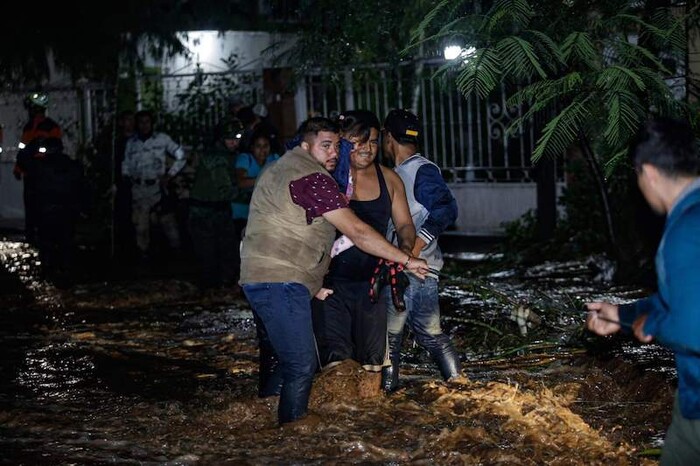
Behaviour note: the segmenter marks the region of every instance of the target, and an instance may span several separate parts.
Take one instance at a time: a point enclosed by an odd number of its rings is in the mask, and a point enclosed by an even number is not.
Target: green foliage
[[[297,40],[290,50],[280,55],[280,59],[293,63],[298,75],[303,75],[314,68],[337,73],[348,67],[379,63],[396,63],[402,58],[398,53],[409,40],[409,35],[412,28],[435,3],[424,0],[412,0],[408,2],[396,2],[392,0],[375,0],[359,2],[351,2],[336,0],[321,0],[314,2],[303,2],[300,14],[302,21],[300,28],[295,30]]]
[[[456,8],[462,1],[452,0],[442,3],[428,14],[432,20],[422,23],[412,35],[414,40],[407,50],[452,38],[462,41],[465,54],[440,70],[441,75],[453,76],[457,87],[464,95],[485,99],[500,88],[509,89],[508,104],[521,107],[522,115],[510,121],[507,131],[514,134],[526,122],[537,121],[540,129],[530,160],[535,164],[544,157],[555,158],[574,151],[581,154],[591,172],[586,205],[576,203],[577,194],[566,200],[568,216],[559,227],[559,241],[574,245],[574,238],[579,241],[578,249],[584,251],[596,246],[622,263],[637,252],[627,253],[626,246],[640,243],[627,235],[629,215],[622,206],[630,190],[619,190],[620,178],[624,181],[625,153],[642,123],[653,114],[694,121],[693,110],[687,104],[676,99],[666,81],[684,65],[687,45],[686,24],[697,22],[698,6],[681,15],[668,8],[658,8],[658,2],[599,1],[495,0],[485,14]],[[534,217],[530,216],[510,228],[509,233],[518,239],[518,232],[531,230]],[[577,208],[582,208],[589,222],[578,222]],[[602,225],[589,219],[600,216]],[[568,248],[551,251],[564,254]],[[601,245],[597,239],[608,237]]]
[[[652,113],[680,116],[689,116],[688,108],[674,98],[663,78],[674,74],[659,59],[660,54],[680,62],[684,59],[685,48],[683,23],[688,17],[674,17],[669,9],[633,9],[628,2],[612,2],[497,0],[483,16],[455,8],[459,0],[440,2],[413,33],[413,48],[425,42],[436,42],[450,36],[461,40],[465,47],[475,47],[475,52],[442,69],[441,73],[456,72],[455,84],[463,94],[486,98],[504,82],[522,86],[509,97],[509,102],[527,107],[525,115],[510,124],[509,130],[515,132],[524,119],[543,116],[546,122],[532,154],[533,163],[544,157],[558,157],[571,145],[588,140],[600,162],[613,172],[618,159],[616,155],[627,146],[642,121]],[[636,43],[628,38],[633,35],[639,38]]]
[[[572,153],[567,159],[567,185],[559,199],[561,215],[552,238],[545,240],[539,239],[536,211],[532,210],[516,220],[505,224],[505,238],[499,247],[506,261],[520,265],[539,263],[543,260],[581,260],[606,250],[608,240],[605,233],[605,219],[602,211],[594,206],[596,196],[594,179],[584,160],[578,154]],[[619,261],[617,280],[643,283],[653,278],[653,257],[659,241],[664,219],[653,214],[644,201],[637,187],[633,169],[625,158],[618,167],[624,167],[610,182],[609,188],[612,194],[612,213],[618,220],[618,234],[622,248],[623,260]],[[641,223],[645,228],[638,228]]]
[[[173,112],[163,113],[158,127],[169,134],[174,139],[189,147],[198,147],[210,143],[213,137],[214,128],[219,124],[222,117],[227,114],[227,99],[236,94],[246,101],[254,101],[252,94],[252,82],[255,78],[254,74],[240,73],[235,72],[239,67],[239,58],[235,53],[226,58],[222,60],[224,66],[229,72],[217,74],[204,73],[198,68],[194,79],[180,92],[176,94],[177,104],[177,111]],[[162,92],[153,92],[153,100],[145,102],[144,107],[153,109],[159,113],[162,106]],[[161,82],[156,75],[151,86],[160,86]]]

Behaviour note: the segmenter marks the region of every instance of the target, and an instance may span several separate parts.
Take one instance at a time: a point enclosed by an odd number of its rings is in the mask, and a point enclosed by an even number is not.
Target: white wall
[[[503,233],[502,222],[515,220],[529,210],[536,208],[536,185],[532,183],[473,183],[469,184],[448,184],[458,204],[459,212],[456,227],[458,233],[474,235],[498,235]]]
[[[502,222],[509,222],[517,219],[528,211],[537,207],[537,188],[535,183],[468,183],[462,184],[450,183],[448,185],[457,201],[459,211],[455,233],[468,235],[489,236],[497,236],[506,233]],[[560,196],[564,185],[560,184],[556,189]]]
[[[264,68],[273,66],[271,56],[263,55],[263,51],[276,44],[281,44],[281,50],[285,50],[292,42],[294,36],[255,31],[229,31],[225,32],[209,31],[188,31],[186,41],[183,33],[183,40],[192,54],[188,57],[180,56],[162,61],[156,58],[147,59],[147,65],[162,66],[165,73],[181,74],[195,71],[198,62],[203,72],[221,72],[229,70],[222,60],[229,58],[231,54],[236,54],[238,58],[238,69],[242,71],[262,70]]]

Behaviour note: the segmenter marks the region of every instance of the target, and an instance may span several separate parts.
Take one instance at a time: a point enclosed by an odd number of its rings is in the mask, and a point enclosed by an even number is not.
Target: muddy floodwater
[[[406,338],[400,390],[388,396],[368,388],[366,375],[350,361],[316,377],[309,407],[316,421],[291,429],[276,426],[277,398],[257,398],[257,350],[252,315],[245,300],[228,290],[201,295],[186,273],[147,273],[139,269],[114,275],[97,267],[63,290],[37,278],[35,250],[7,236],[0,243],[0,355],[0,463],[16,465],[96,465],[100,464],[157,465],[334,464],[555,465],[655,465],[670,415],[676,380],[672,354],[657,345],[640,345],[625,337],[599,338],[584,331],[581,303],[595,298],[623,303],[649,293],[641,287],[616,286],[605,280],[604,260],[543,264],[525,269],[512,269],[470,254],[451,256],[440,285],[444,328],[456,342],[464,367],[465,378],[445,383],[422,349]]]

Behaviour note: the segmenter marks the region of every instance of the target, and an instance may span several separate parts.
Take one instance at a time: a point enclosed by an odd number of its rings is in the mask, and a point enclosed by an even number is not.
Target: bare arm
[[[349,208],[341,208],[324,213],[323,217],[333,225],[342,233],[349,237],[352,242],[363,251],[369,254],[394,262],[405,265],[408,261],[407,269],[414,273],[421,278],[424,278],[428,270],[427,264],[423,259],[411,258],[409,262],[410,255],[394,246],[369,225],[360,220]]]
[[[412,256],[419,257],[421,252],[426,245],[427,244],[420,236],[416,236],[416,238],[412,252]]]
[[[398,244],[400,249],[416,257],[419,255],[413,253],[416,240],[416,232],[410,212],[404,186],[400,177],[393,171],[382,167],[382,171],[387,182],[392,200],[392,220],[397,234]]]

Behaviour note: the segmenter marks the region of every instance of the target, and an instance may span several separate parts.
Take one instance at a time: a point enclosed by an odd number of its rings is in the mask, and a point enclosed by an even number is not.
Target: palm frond
[[[537,142],[531,157],[532,162],[535,163],[544,156],[560,156],[571,144],[577,137],[582,127],[584,122],[590,113],[587,104],[591,97],[587,96],[584,98],[575,100],[568,105],[557,115],[546,124],[540,137]]]
[[[623,23],[622,26],[626,25],[631,23],[637,27],[640,34],[646,33],[660,41],[667,41],[667,31],[653,24],[643,20],[641,17],[634,15],[625,13],[621,13],[612,18],[613,22]]]
[[[589,33],[577,31],[571,33],[565,38],[560,47],[563,59],[568,63],[575,62],[583,64],[589,68],[594,69],[598,69],[600,60],[598,52]]]
[[[553,109],[557,105],[557,100],[553,98],[549,99],[544,99],[533,102],[522,115],[512,119],[507,128],[507,132],[510,136],[516,134],[524,124],[531,123],[534,116],[543,111]]]
[[[407,46],[399,51],[399,55],[405,55],[417,48],[422,44],[427,43],[432,43],[444,37],[454,37],[463,34],[469,34],[469,30],[461,30],[456,27],[463,22],[468,21],[469,17],[460,17],[452,20],[446,24],[433,34],[423,37],[417,37],[412,39]]]
[[[484,25],[485,31],[491,33],[500,26],[507,26],[503,29],[522,29],[528,24],[534,13],[531,5],[525,0],[497,0],[489,11],[486,16],[488,18]]]
[[[651,68],[640,67],[634,70],[639,77],[643,80],[647,88],[652,93],[664,94],[670,95],[670,91],[668,85],[664,79],[663,75],[658,71]]]
[[[625,66],[633,66],[637,65],[652,66],[663,73],[670,74],[670,71],[666,68],[658,57],[651,51],[647,48],[625,41],[620,41],[617,45],[622,58],[620,62],[628,64]]]
[[[555,41],[548,35],[541,31],[529,29],[523,32],[526,36],[533,36],[533,40],[531,42],[536,51],[539,51],[542,58],[542,62],[551,70],[556,70],[565,63],[561,51]]]
[[[511,106],[517,106],[527,104],[541,99],[548,101],[551,99],[565,99],[573,92],[580,93],[583,82],[582,75],[578,72],[573,72],[555,80],[547,80],[537,81],[527,85],[512,94],[506,103]]]
[[[644,81],[636,71],[619,65],[613,65],[603,70],[596,81],[596,85],[606,91],[611,91],[628,89],[633,86],[640,91],[646,91],[646,85]]]
[[[457,88],[463,95],[467,96],[473,94],[481,98],[486,98],[490,93],[500,82],[500,78],[502,74],[498,59],[498,55],[495,50],[487,48],[477,51],[474,56],[464,63],[456,79]]]
[[[647,100],[646,107],[652,112],[661,115],[674,116],[685,111],[684,108],[686,104],[676,98],[668,82],[657,72],[651,69],[639,68],[637,71],[646,84],[648,90],[644,95]]]
[[[452,0],[441,0],[433,9],[428,12],[417,26],[411,31],[410,35],[410,39],[411,43],[421,40],[424,35],[431,24],[435,19]]]
[[[636,95],[631,92],[624,90],[616,90],[604,94],[604,101],[608,111],[607,124],[603,132],[603,136],[607,144],[611,147],[618,147],[622,142],[626,142],[629,138],[637,129],[642,117],[645,113],[644,109]]]
[[[685,15],[675,15],[669,8],[657,8],[652,15],[651,19],[655,24],[659,24],[661,28],[665,29],[664,39],[663,43],[677,50],[684,50],[687,46],[686,24],[689,18],[694,14],[692,10]]]
[[[528,41],[516,36],[511,36],[503,39],[496,44],[496,48],[502,61],[504,74],[511,74],[519,80],[528,78],[536,72],[541,79],[545,79],[547,75],[540,63],[539,59],[534,52],[532,45]]]
[[[628,150],[627,144],[623,145],[626,146],[621,148],[616,152],[605,162],[603,167],[604,171],[604,175],[607,179],[613,174],[618,166],[627,158],[629,149]]]

